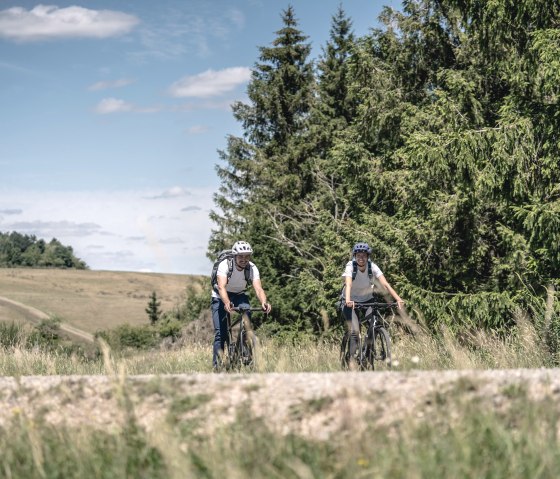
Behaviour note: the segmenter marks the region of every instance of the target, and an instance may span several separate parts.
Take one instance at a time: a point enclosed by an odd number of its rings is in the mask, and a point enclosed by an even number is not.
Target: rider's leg
[[[221,299],[217,298],[212,298],[211,308],[213,324],[215,332],[213,347],[213,366],[215,369],[218,365],[218,357],[223,354],[225,343],[228,336],[227,325],[227,314],[224,308],[224,305]]]
[[[359,332],[359,320],[357,315],[354,309],[345,306],[343,311],[347,322],[347,330],[349,334],[350,340],[350,347],[349,349],[350,353],[350,357],[353,358],[356,352],[358,342]]]
[[[249,299],[247,294],[243,292],[244,293],[240,293],[234,294],[230,293],[230,298],[235,307],[250,308]],[[247,311],[246,314],[249,320],[251,319],[251,311]],[[250,324],[245,324],[246,328],[251,328]]]
[[[249,299],[246,293],[229,293],[229,296],[231,301],[234,305],[236,307],[250,308]],[[246,313],[250,316],[250,310]]]

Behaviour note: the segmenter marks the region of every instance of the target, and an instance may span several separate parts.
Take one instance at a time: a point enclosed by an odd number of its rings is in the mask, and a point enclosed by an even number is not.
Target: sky
[[[196,0],[48,1],[44,2],[0,0],[0,233],[15,231],[49,241],[53,238],[74,249],[74,254],[95,270],[128,271],[209,275],[212,263],[206,256],[209,237],[215,225],[209,220],[209,212],[214,209],[213,196],[221,184],[215,172],[229,135],[242,136],[242,129],[230,113],[233,101],[247,101],[246,90],[251,71],[259,57],[259,47],[270,46],[282,24],[281,13],[291,4],[301,29],[312,46],[312,59],[317,59],[328,39],[332,18],[340,4],[353,22],[354,33],[360,37],[379,25],[376,19],[384,5],[399,8],[399,0]],[[258,262],[258,245],[253,245],[255,262]]]

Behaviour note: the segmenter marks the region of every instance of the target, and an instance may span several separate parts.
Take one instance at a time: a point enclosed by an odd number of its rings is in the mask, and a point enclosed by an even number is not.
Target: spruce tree
[[[260,47],[260,57],[254,68],[248,90],[249,104],[238,103],[233,106],[233,114],[243,127],[243,138],[230,136],[226,150],[219,155],[225,164],[216,168],[223,184],[214,199],[219,211],[213,211],[211,217],[219,229],[214,230],[210,242],[210,251],[214,253],[238,239],[243,239],[253,244],[271,302],[283,303],[286,282],[294,273],[293,253],[287,237],[280,238],[276,233],[277,227],[294,207],[299,198],[305,197],[311,187],[311,170],[306,153],[305,135],[313,96],[314,81],[312,65],[309,61],[310,45],[306,42],[307,38],[299,29],[293,8],[289,7],[282,14],[283,25],[270,46]],[[277,315],[281,314],[281,307],[273,309]],[[291,309],[291,304],[285,307]]]
[[[151,325],[155,325],[161,317],[162,313],[161,308],[160,310],[161,303],[158,299],[155,291],[153,291],[150,298],[147,308],[145,310],[149,318]]]
[[[253,244],[265,284],[271,286],[271,301],[281,305],[275,316],[304,329],[320,320],[323,308],[332,319],[341,269],[354,241],[367,241],[373,246],[374,258],[409,303],[411,310],[430,324],[507,329],[520,310],[560,331],[559,307],[553,296],[560,285],[560,156],[558,103],[560,96],[560,37],[556,28],[560,20],[560,7],[557,2],[452,0],[404,0],[402,12],[386,8],[380,18],[383,26],[355,40],[341,8],[333,18],[330,38],[319,61],[315,86],[307,56],[310,50],[295,21],[291,7],[283,15],[284,26],[271,47],[263,47],[248,90],[250,103],[235,105],[234,114],[245,130],[242,138],[230,137],[218,171],[223,184],[215,200],[222,213],[212,213],[218,229],[213,233],[209,250],[215,252],[241,236]]]

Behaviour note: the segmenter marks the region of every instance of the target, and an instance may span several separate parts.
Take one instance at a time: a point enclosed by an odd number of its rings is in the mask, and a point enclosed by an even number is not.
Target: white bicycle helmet
[[[252,254],[253,252],[252,248],[251,248],[250,244],[244,241],[237,241],[232,247],[232,251],[235,255],[240,254]]]

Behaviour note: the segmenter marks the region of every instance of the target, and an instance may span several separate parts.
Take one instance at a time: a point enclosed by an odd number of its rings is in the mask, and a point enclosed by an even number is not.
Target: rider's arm
[[[269,313],[271,309],[271,305],[267,302],[267,298],[263,288],[262,289],[262,284],[260,279],[254,279],[253,282],[253,287],[255,291],[256,295],[260,302],[263,309],[266,313]]]
[[[230,300],[226,289],[227,281],[227,276],[217,275],[217,287],[220,298],[224,304],[224,309],[225,307],[226,312],[231,313],[232,304]]]
[[[379,282],[385,289],[393,298],[397,303],[399,309],[403,308],[404,302],[392,287],[387,280],[384,275],[380,275],[377,279]]]
[[[351,276],[345,276],[345,298],[346,306],[354,308],[354,303],[351,299],[351,295],[352,283],[353,281]]]

